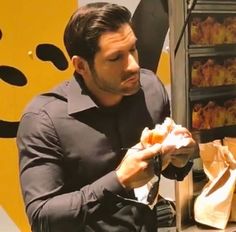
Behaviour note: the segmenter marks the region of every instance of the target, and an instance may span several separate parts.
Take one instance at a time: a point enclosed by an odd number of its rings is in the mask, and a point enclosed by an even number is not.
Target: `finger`
[[[161,144],[154,144],[154,145],[147,148],[139,152],[138,153],[140,159],[142,160],[146,160],[150,159],[154,157],[159,153],[161,152]]]
[[[144,148],[144,147],[140,141],[139,143],[138,143],[130,148],[130,149],[135,150],[143,150]]]
[[[193,147],[182,147],[178,149],[174,151],[173,151],[172,155],[177,155],[188,154],[192,154],[195,150],[195,148]]]
[[[177,135],[182,134],[186,136],[192,137],[191,133],[190,132],[187,128],[180,126],[176,126],[172,131],[173,134]]]
[[[154,160],[152,157],[151,159],[147,159],[143,161],[140,162],[140,166],[143,171],[145,171],[149,170],[149,172],[153,170],[154,170]]]
[[[198,151],[198,146],[193,139],[189,139],[188,145],[187,146],[183,146],[177,149],[172,153],[173,155],[186,154],[190,154],[197,153]]]
[[[142,132],[141,136],[140,141],[143,146],[143,147],[147,147],[151,144],[149,142],[151,135],[151,130],[150,132],[149,128],[146,127]]]

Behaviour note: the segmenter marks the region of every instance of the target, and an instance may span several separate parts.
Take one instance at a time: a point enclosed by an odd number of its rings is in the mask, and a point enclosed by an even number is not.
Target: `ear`
[[[79,56],[73,56],[72,59],[72,63],[74,67],[76,72],[80,74],[82,76],[84,76],[87,72],[88,68],[88,64],[86,60]]]

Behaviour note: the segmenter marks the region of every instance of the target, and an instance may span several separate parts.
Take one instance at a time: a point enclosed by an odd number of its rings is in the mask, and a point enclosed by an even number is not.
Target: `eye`
[[[113,62],[117,61],[121,58],[121,54],[118,54],[108,59],[109,61]]]
[[[137,50],[136,46],[135,46],[131,48],[130,51],[131,53],[135,53]]]

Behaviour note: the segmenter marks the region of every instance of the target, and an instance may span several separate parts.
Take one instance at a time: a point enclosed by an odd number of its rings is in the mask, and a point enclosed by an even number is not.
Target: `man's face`
[[[96,87],[100,91],[102,90],[103,92],[116,95],[131,95],[137,92],[140,88],[140,77],[139,72],[140,68],[138,62],[138,55],[136,47],[136,38],[131,27],[127,24],[123,24],[118,31],[114,32],[107,32],[102,35],[99,40],[99,46],[100,50],[96,54],[94,60],[94,65],[91,71],[91,76]]]

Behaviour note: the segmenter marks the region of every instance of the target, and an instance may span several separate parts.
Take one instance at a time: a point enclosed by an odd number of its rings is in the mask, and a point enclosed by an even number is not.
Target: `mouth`
[[[123,84],[133,84],[138,82],[139,80],[139,76],[140,75],[137,74],[133,75],[127,79],[123,81]]]

